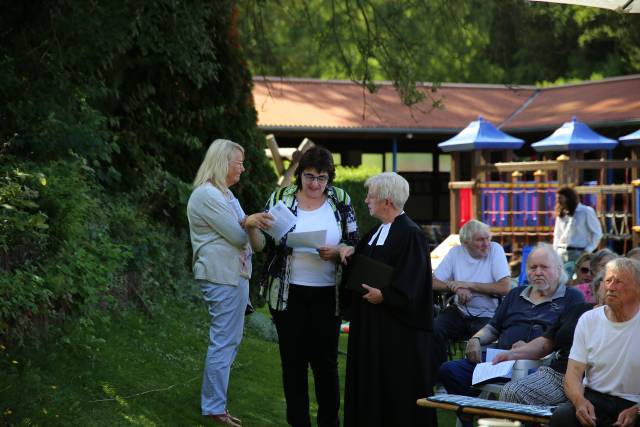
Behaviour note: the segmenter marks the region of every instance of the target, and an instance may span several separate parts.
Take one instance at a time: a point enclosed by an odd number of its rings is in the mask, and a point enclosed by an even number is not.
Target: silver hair
[[[633,259],[620,257],[610,260],[605,266],[604,270],[604,275],[611,271],[628,273],[633,278],[636,286],[640,286],[640,261]]]
[[[616,258],[620,256],[615,252],[607,248],[605,248],[600,250],[593,254],[592,258],[590,262],[590,268],[594,273],[597,269],[598,265],[603,258],[608,257]]]
[[[490,227],[486,224],[480,221],[474,219],[470,219],[460,230],[460,243],[467,243],[473,240],[474,235],[479,232],[486,232],[490,233]]]
[[[558,285],[565,285],[568,281],[568,275],[564,268],[562,260],[558,254],[553,247],[553,246],[547,243],[537,243],[532,249],[527,259],[526,267],[527,269],[527,278],[531,284],[532,280],[529,276],[529,271],[528,267],[531,259],[531,255],[536,251],[541,250],[547,253],[548,256],[552,261],[558,271],[558,278],[559,276]]]
[[[604,303],[604,301],[600,301],[600,299],[598,295],[598,292],[602,284],[602,282],[604,278],[604,271],[601,271],[594,277],[589,285],[591,292],[595,299],[596,303],[596,304],[600,304]]]
[[[382,200],[389,199],[396,209],[403,210],[405,204],[409,196],[409,184],[405,178],[394,172],[383,172],[367,179],[364,185],[367,188],[375,195],[377,199]]]
[[[636,247],[628,251],[625,256],[628,258],[633,258],[636,254],[640,254],[640,247]]]

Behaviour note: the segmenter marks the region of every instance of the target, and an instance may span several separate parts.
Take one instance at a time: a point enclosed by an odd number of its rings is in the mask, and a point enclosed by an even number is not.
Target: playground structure
[[[640,163],[640,131],[619,139],[627,148],[624,159],[612,159],[613,149],[618,142],[594,133],[583,124],[575,120],[565,123],[562,128],[579,128],[580,137],[597,137],[598,141],[566,146],[563,154],[556,157],[545,151],[538,154],[543,160],[525,161],[513,161],[516,151],[525,142],[502,132],[480,117],[458,135],[439,145],[442,150],[451,153],[452,158],[449,176],[450,234],[456,234],[469,219],[478,219],[489,225],[496,240],[502,244],[510,255],[538,242],[552,242],[555,219],[556,191],[563,186],[572,186],[580,196],[582,203],[594,208],[602,226],[603,236],[601,247],[609,246],[621,254],[640,244],[640,180],[638,174]],[[273,159],[281,186],[289,184],[301,154],[315,144],[306,137],[296,150],[279,148],[274,136],[269,134],[266,138],[268,148],[266,153]],[[550,146],[558,142],[554,135],[531,146]],[[469,178],[468,170],[463,171],[463,164],[470,164],[470,179],[465,181],[460,178],[464,175]],[[595,159],[584,159],[587,151],[595,153]],[[285,170],[283,161],[286,157],[291,162]]]
[[[600,246],[615,245],[617,250],[623,253],[640,242],[640,181],[637,176],[640,165],[640,146],[630,146],[631,157],[620,160],[607,159],[607,151],[601,150],[601,160],[584,160],[584,152],[574,151],[559,155],[555,160],[510,161],[514,154],[509,150],[500,153],[507,161],[491,163],[492,150],[475,150],[471,152],[471,181],[461,181],[461,152],[453,152],[449,186],[450,194],[450,233],[457,233],[463,224],[470,219],[475,218],[488,224],[497,240],[513,253],[520,248],[542,241],[552,242],[555,217],[556,192],[561,186],[572,185],[580,196],[582,203],[594,208],[600,220],[604,235]]]

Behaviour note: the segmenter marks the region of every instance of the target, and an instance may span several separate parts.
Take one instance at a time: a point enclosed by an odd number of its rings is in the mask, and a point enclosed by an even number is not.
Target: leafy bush
[[[367,194],[367,190],[364,186],[366,179],[381,172],[380,168],[367,166],[361,166],[357,168],[345,167],[336,167],[336,178],[334,182],[336,186],[344,189],[350,195],[356,214],[357,222],[361,236],[368,232],[373,227],[379,225],[380,222],[369,214],[367,206],[364,201]]]
[[[9,211],[0,233],[5,261],[11,268],[5,268],[0,280],[0,334],[4,340],[22,343],[32,334],[48,334],[52,327],[59,328],[70,316],[85,326],[85,332],[91,334],[92,322],[88,320],[98,312],[108,317],[108,309],[133,302],[150,314],[152,300],[164,292],[180,293],[187,274],[185,266],[188,255],[185,233],[177,233],[151,220],[130,196],[108,197],[97,183],[94,172],[81,158],[70,161],[56,161],[40,167],[41,172],[32,175],[22,172],[6,173],[0,189],[5,210]],[[30,256],[18,258],[13,247],[20,244],[28,248],[22,251]],[[33,169],[36,165],[24,163],[23,167]],[[24,236],[34,239],[31,243]],[[37,185],[38,191],[31,189]]]
[[[0,227],[0,268],[7,270],[12,270],[41,254],[48,232],[47,216],[38,210],[38,205],[35,201],[39,195],[39,190],[47,185],[46,177],[41,173],[29,173],[16,167],[14,162],[8,160],[0,166]]]
[[[190,249],[187,234],[186,207],[192,180],[211,140],[223,137],[232,139],[245,146],[249,174],[235,190],[247,212],[259,210],[276,180],[263,153],[264,137],[257,129],[251,94],[251,79],[237,42],[235,2],[225,0],[185,5],[180,2],[155,2],[139,3],[116,0],[92,3],[62,1],[30,3],[7,0],[0,26],[0,148],[0,341],[24,342],[33,333],[48,333],[54,328],[80,324],[79,330],[91,334],[95,317],[106,321],[112,308],[133,303],[152,316],[157,298],[190,298]],[[73,341],[69,327],[64,329],[62,338]]]

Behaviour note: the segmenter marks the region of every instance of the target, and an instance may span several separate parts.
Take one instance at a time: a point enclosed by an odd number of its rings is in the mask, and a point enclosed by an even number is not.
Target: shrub
[[[334,182],[336,186],[344,189],[350,195],[356,214],[357,222],[361,237],[373,227],[379,225],[380,222],[369,214],[368,209],[364,201],[367,194],[367,190],[364,186],[366,179],[381,172],[380,168],[368,166],[361,166],[357,168],[345,167],[336,167],[336,178]]]

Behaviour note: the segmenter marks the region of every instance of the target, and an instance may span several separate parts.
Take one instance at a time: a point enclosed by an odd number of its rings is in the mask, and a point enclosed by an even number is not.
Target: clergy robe
[[[432,395],[432,384],[428,368],[430,364],[428,351],[433,317],[431,271],[427,241],[421,229],[404,213],[394,218],[383,246],[368,243],[379,228],[375,227],[356,245],[356,252],[385,263],[394,268],[391,285],[382,289],[384,301],[380,304],[372,304],[362,299],[360,295],[350,290],[345,291],[345,313],[350,322],[346,375],[344,421],[345,427],[364,426],[430,426],[436,424],[434,411],[416,407],[416,399]]]

